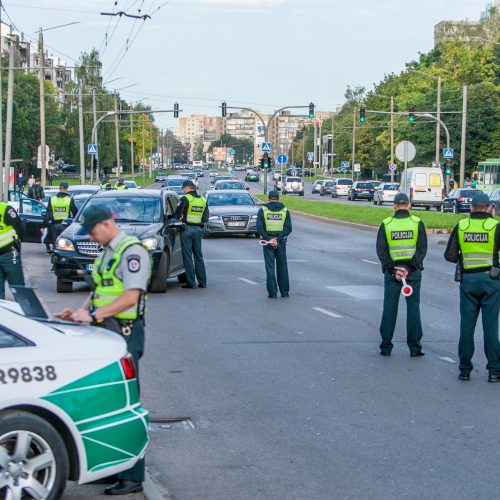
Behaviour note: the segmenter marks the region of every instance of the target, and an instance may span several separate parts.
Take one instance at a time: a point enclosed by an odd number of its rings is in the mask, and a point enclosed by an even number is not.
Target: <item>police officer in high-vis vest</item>
[[[269,202],[260,209],[257,215],[257,231],[262,239],[269,242],[263,249],[267,279],[266,279],[268,295],[269,298],[277,298],[278,287],[282,297],[289,297],[289,281],[286,250],[286,245],[287,239],[292,230],[292,225],[290,213],[283,203],[279,202],[279,192],[272,190],[268,196]]]
[[[194,182],[187,180],[183,182],[183,190],[185,194],[181,199],[179,204],[172,218],[180,220],[185,224],[185,228],[181,232],[181,238],[182,254],[186,277],[186,283],[181,288],[193,289],[196,288],[196,279],[200,288],[206,288],[207,284],[206,272],[202,250],[202,243],[203,225],[208,221],[209,211],[206,200],[204,197],[197,194]]]
[[[5,299],[5,281],[12,285],[24,285],[24,277],[21,259],[21,241],[24,235],[24,227],[15,209],[10,206],[6,203],[0,201],[0,299]]]
[[[500,240],[500,223],[491,216],[491,204],[489,198],[486,194],[480,193],[473,198],[470,217],[461,220],[451,233],[444,256],[447,261],[457,263],[456,281],[460,281],[460,337],[458,349],[460,362],[459,369],[459,380],[470,381],[470,374],[473,368],[472,359],[474,351],[474,333],[478,317],[481,310],[484,339],[484,346],[489,374],[488,382],[500,382],[500,349],[498,323],[500,303],[500,266],[499,262]]]
[[[48,227],[48,233],[45,241],[47,253],[51,253],[50,243],[55,244],[55,241],[64,229],[62,222],[69,217],[75,217],[78,210],[72,198],[68,192],[68,182],[61,182],[59,186],[59,193],[51,197],[48,204],[44,222],[44,227]]]
[[[73,312],[70,308],[57,315],[63,319],[79,322],[87,322],[118,332],[127,343],[128,350],[134,359],[137,377],[139,373],[139,361],[144,352],[145,334],[144,330],[145,296],[151,275],[151,262],[149,254],[138,238],[127,235],[118,228],[109,209],[103,206],[93,205],[84,210],[82,214],[82,224],[78,234],[90,234],[90,239],[105,247],[95,262],[92,277],[95,287],[90,296],[80,309]],[[144,460],[140,460],[132,469],[119,474],[119,481],[105,490],[106,495],[120,495],[141,492],[144,479]]]
[[[112,190],[113,188],[112,184],[111,184],[109,176],[106,175],[103,182],[101,184],[101,189],[104,190]]]
[[[421,276],[424,258],[427,252],[427,239],[425,227],[421,220],[409,212],[411,206],[408,196],[403,193],[399,193],[395,196],[393,208],[395,212],[393,216],[384,219],[378,231],[376,249],[384,275],[384,297],[383,312],[380,327],[380,332],[382,339],[380,346],[380,354],[384,356],[390,356],[393,346],[392,342],[397,318],[399,300],[402,288],[403,277],[413,289],[413,293],[406,298],[407,308],[407,319],[406,323],[407,341],[411,357],[418,357],[424,355],[421,344],[422,332],[420,313],[420,298]]]
[[[122,177],[121,176],[115,184],[114,189],[119,190],[127,189],[127,185],[125,183],[125,179]]]

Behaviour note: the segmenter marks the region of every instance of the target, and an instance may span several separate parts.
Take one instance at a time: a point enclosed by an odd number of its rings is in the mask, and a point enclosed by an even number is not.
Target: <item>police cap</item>
[[[59,188],[66,189],[70,188],[69,187],[68,183],[64,181],[59,184]]]
[[[188,188],[194,189],[196,188],[194,183],[190,180],[185,180],[182,185],[183,189],[185,187],[190,187]]]
[[[268,195],[268,197],[271,201],[271,199],[275,200],[279,200],[279,192],[275,190],[271,190]]]
[[[472,200],[472,206],[476,208],[477,207],[488,207],[491,203],[491,202],[487,194],[480,192],[476,194]]]
[[[394,199],[394,204],[397,205],[401,205],[410,203],[410,201],[407,195],[403,193],[397,193]]]
[[[106,207],[102,205],[92,205],[84,210],[80,218],[81,222],[81,226],[77,233],[77,234],[82,235],[90,233],[95,226],[99,223],[106,220],[112,219],[112,214],[110,210]]]

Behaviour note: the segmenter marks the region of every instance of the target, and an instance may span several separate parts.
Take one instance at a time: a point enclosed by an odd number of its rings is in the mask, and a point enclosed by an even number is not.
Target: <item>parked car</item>
[[[304,196],[304,182],[301,177],[285,177],[283,182],[282,191],[283,194],[297,194],[300,196]]]
[[[141,186],[138,186],[136,182],[134,181],[129,180],[125,180],[125,182],[124,182],[128,190],[129,189],[141,189]]]
[[[387,202],[393,203],[395,196],[399,189],[399,183],[392,183],[381,183],[375,190],[373,200],[373,204],[375,205],[379,204],[380,205]]]
[[[257,214],[260,207],[249,193],[244,190],[211,190],[206,193],[206,197],[210,215],[204,229],[204,236],[215,234],[237,234],[254,235],[258,237],[256,226]]]
[[[495,215],[500,214],[500,189],[498,188],[492,190],[489,194],[490,200],[492,204],[491,212],[492,216],[497,216]]]
[[[311,193],[313,194],[320,193],[320,189],[322,184],[326,183],[326,179],[322,179],[320,180],[316,180],[313,184]]]
[[[74,165],[64,165],[61,169],[62,172],[65,173],[78,173],[80,172],[80,168],[78,166]]]
[[[218,180],[214,185],[214,190],[247,190],[250,188],[249,187],[245,185],[242,181],[238,180]]]
[[[408,195],[412,207],[418,206],[425,207],[428,211],[432,207],[440,208],[444,197],[444,189],[443,174],[441,168],[427,167],[415,167],[413,168],[408,168],[406,176],[402,175],[400,190]]]
[[[333,190],[332,191],[332,197],[335,198],[339,196],[347,196],[350,188],[351,187],[353,183],[352,179],[346,178],[337,178],[335,181],[335,186]]]
[[[331,180],[326,180],[320,187],[320,193],[319,191],[320,196],[330,195],[332,194],[335,187],[335,181]]]
[[[69,324],[52,320],[38,321],[24,316],[18,304],[0,300],[0,371],[2,387],[0,394],[0,498],[33,498],[58,499],[62,497],[67,480],[86,483],[117,474],[134,466],[144,454],[148,441],[147,411],[140,404],[134,363],[121,336],[111,331],[83,324]]]
[[[179,233],[183,225],[174,219],[170,220],[167,217],[173,215],[178,204],[178,196],[170,190],[138,190],[102,191],[89,198],[74,220],[68,218],[65,222],[66,228],[56,241],[54,248],[53,268],[57,279],[57,292],[62,293],[72,292],[73,283],[84,280],[84,274],[92,271],[95,258],[99,255],[101,248],[97,243],[90,240],[88,235],[77,235],[82,219],[81,213],[86,207],[99,204],[109,208],[119,227],[128,234],[138,237],[151,254],[153,267],[150,291],[157,293],[167,292],[167,278],[178,277],[180,282],[184,282],[185,277],[182,259]]]
[[[348,197],[347,195],[348,200],[354,201],[357,199],[373,200],[374,192],[375,190],[373,185],[371,182],[361,181],[355,181],[348,191]]]
[[[445,196],[442,202],[441,209],[442,212],[451,212],[456,214],[464,212],[470,212],[470,208],[472,200],[476,195],[482,192],[482,191],[478,189],[464,188],[456,189],[449,192],[449,194]]]
[[[253,170],[249,170],[251,171],[247,171],[245,175],[245,181],[250,182],[258,182],[259,180],[259,173]]]

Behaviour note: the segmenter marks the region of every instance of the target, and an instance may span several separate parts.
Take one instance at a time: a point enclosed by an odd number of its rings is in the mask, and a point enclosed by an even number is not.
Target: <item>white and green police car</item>
[[[134,364],[123,339],[113,332],[89,326],[54,323],[29,319],[16,311],[16,304],[0,301],[0,498],[13,499],[56,499],[61,497],[67,480],[85,483],[118,473],[131,467],[143,456],[148,442],[147,413],[140,405]]]

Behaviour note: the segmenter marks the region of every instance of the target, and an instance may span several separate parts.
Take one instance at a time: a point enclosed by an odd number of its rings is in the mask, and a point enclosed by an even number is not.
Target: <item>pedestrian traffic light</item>
[[[264,169],[269,169],[270,167],[270,161],[268,153],[264,153],[263,157],[261,159],[261,168]]]
[[[360,117],[359,119],[361,123],[364,123],[365,121],[365,111],[366,111],[364,106],[360,107]]]
[[[178,118],[179,116],[179,105],[180,104],[176,103],[174,105],[174,118]]]
[[[222,103],[222,117],[225,118],[227,114],[227,105],[225,101],[223,102]]]
[[[309,105],[309,117],[310,119],[314,119],[315,113],[315,107],[314,103],[311,102]]]
[[[415,119],[415,106],[411,105],[413,106],[409,106],[408,110],[409,114],[409,118],[408,116],[409,122],[413,123]]]

